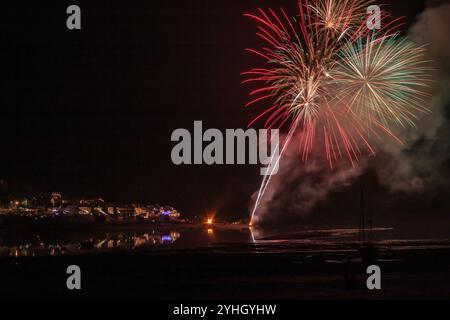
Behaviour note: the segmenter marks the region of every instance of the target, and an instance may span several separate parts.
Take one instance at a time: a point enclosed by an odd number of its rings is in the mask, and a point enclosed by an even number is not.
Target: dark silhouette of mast
[[[359,234],[359,240],[360,244],[364,245],[368,242],[372,244],[374,240],[373,227],[373,208],[370,204],[368,215],[367,216],[365,203],[366,201],[366,194],[364,186],[361,188],[360,201],[360,211]],[[366,235],[366,231],[370,230],[369,231],[369,235]]]
[[[361,189],[360,208],[360,217],[359,240],[359,247],[358,251],[361,256],[362,262],[365,265],[369,265],[374,263],[378,261],[379,252],[378,248],[374,245],[373,222],[373,209],[371,204],[369,208],[368,217],[366,217],[365,202],[366,195],[364,183]],[[367,222],[370,232],[366,240],[366,224]]]
[[[370,236],[370,243],[374,243],[374,238],[373,221],[373,209],[371,205],[369,213],[369,220]]]
[[[359,236],[359,242],[363,244],[367,243],[366,242],[365,229],[365,205],[364,207],[365,198],[364,187],[361,188],[360,203],[360,217]]]

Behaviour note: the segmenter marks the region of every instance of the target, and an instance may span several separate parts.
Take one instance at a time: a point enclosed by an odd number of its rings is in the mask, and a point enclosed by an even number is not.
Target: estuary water
[[[358,228],[342,228],[337,227],[323,228],[312,228],[307,226],[295,227],[250,228],[245,225],[222,225],[168,225],[156,227],[139,227],[122,229],[118,228],[102,228],[85,230],[79,229],[44,230],[34,231],[5,229],[0,231],[0,257],[30,257],[34,256],[96,254],[122,252],[165,252],[170,253],[182,251],[224,253],[234,252],[238,253],[301,252],[344,252],[354,250],[360,238]],[[440,224],[430,226],[406,225],[394,227],[385,226],[366,231],[366,241],[372,241],[382,248],[388,248],[392,250],[413,249],[424,249],[450,247],[450,224]]]

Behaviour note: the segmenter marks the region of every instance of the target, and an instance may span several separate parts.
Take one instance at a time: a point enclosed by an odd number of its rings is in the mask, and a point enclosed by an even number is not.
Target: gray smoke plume
[[[304,217],[317,205],[326,200],[331,191],[336,191],[349,185],[363,173],[364,164],[355,167],[347,166],[334,170],[330,170],[330,167],[320,159],[310,159],[305,166],[300,157],[298,145],[292,143],[283,156],[278,173],[272,177],[270,184],[258,208],[256,223],[278,222],[286,218],[298,216]],[[253,205],[256,200],[257,192],[253,196]]]
[[[430,59],[435,69],[433,76],[434,81],[430,86],[429,108],[433,113],[425,116],[417,123],[417,127],[399,131],[398,135],[405,143],[404,147],[388,142],[379,147],[377,158],[360,163],[357,167],[340,167],[330,171],[328,165],[316,159],[311,159],[305,167],[301,161],[298,146],[293,142],[283,157],[278,174],[274,176],[262,200],[257,213],[259,222],[271,222],[294,216],[305,216],[318,204],[327,200],[330,193],[349,186],[367,169],[374,170],[378,175],[379,183],[394,193],[418,194],[432,192],[449,184],[450,127],[449,123],[450,107],[450,44],[447,39],[450,31],[450,3],[428,7],[418,18],[417,22],[409,29],[409,36],[418,43],[426,45]],[[257,194],[253,194],[254,202]]]
[[[448,178],[445,174],[450,152],[450,128],[449,124],[450,98],[450,44],[448,40],[448,33],[450,29],[450,2],[438,6],[430,7],[418,17],[418,21],[410,28],[409,35],[415,42],[426,45],[429,57],[435,69],[433,77],[434,81],[430,88],[430,95],[429,108],[433,113],[425,117],[417,124],[417,128],[412,129],[402,132],[403,139],[408,144],[403,148],[386,144],[383,149],[384,154],[380,156],[373,164],[377,170],[380,182],[394,192],[402,192],[413,194],[433,191],[448,184]]]

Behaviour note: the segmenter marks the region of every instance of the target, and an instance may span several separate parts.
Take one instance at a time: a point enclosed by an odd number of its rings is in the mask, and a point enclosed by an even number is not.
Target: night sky
[[[248,0],[190,0],[178,1],[155,0],[151,1],[39,1],[2,4],[1,31],[0,120],[0,176],[3,180],[3,193],[18,192],[25,194],[59,192],[67,196],[103,197],[107,200],[171,204],[187,215],[202,214],[214,209],[226,217],[243,217],[247,215],[250,196],[259,187],[259,166],[174,166],[169,158],[174,144],[170,140],[172,131],[178,128],[193,130],[193,120],[201,120],[206,128],[245,128],[258,110],[244,110],[248,89],[242,86],[240,73],[256,64],[255,58],[245,53],[244,48],[257,46],[260,42],[255,35],[255,25],[242,15],[247,12],[253,12],[259,7],[286,7],[296,15],[295,0],[264,1]],[[408,26],[425,7],[423,0],[395,1],[389,7],[394,16],[406,15]],[[69,31],[66,27],[66,7],[71,4],[80,5],[82,12],[82,31]],[[350,189],[347,194],[330,201],[345,202],[355,191]]]

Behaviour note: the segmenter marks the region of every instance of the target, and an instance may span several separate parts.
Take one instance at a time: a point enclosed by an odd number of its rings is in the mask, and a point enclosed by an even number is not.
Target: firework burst
[[[383,27],[379,30],[370,30],[367,26],[367,8],[374,2],[370,0],[299,0],[299,16],[291,19],[284,10],[258,10],[258,14],[245,14],[258,23],[258,35],[266,43],[260,50],[246,49],[264,60],[264,66],[243,73],[247,78],[243,83],[262,84],[250,93],[253,98],[246,107],[264,102],[271,104],[251,122],[250,126],[263,119],[266,128],[289,126],[289,133],[282,147],[283,152],[290,143],[299,142],[302,160],[306,162],[313,151],[321,150],[330,167],[340,160],[346,157],[353,166],[363,154],[376,155],[372,141],[386,136],[402,144],[392,131],[393,126],[413,126],[419,114],[429,111],[423,107],[429,68],[424,58],[424,50],[405,38],[398,37],[396,31],[401,24],[401,19],[391,19],[384,11],[381,16]],[[270,181],[270,174],[264,178],[255,206],[254,214]],[[299,132],[299,141],[293,141],[294,132]]]
[[[393,125],[406,126],[414,126],[419,114],[430,112],[425,106],[424,97],[430,71],[424,58],[424,48],[417,46],[406,38],[399,38],[395,36],[378,38],[368,37],[364,40],[360,39],[354,44],[349,44],[340,52],[336,67],[331,73],[331,77],[336,83],[339,88],[338,99],[345,102],[348,109],[355,113],[369,124],[381,124],[387,128]]]

